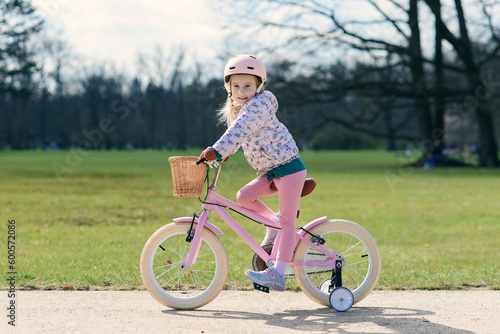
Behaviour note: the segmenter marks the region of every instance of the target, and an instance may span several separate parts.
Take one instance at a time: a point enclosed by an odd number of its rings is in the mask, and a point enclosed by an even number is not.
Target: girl
[[[264,173],[243,187],[237,194],[237,200],[240,205],[278,222],[277,215],[258,199],[278,193],[279,197],[279,223],[282,230],[280,244],[275,265],[261,272],[247,271],[246,276],[255,283],[280,291],[284,291],[286,278],[284,274],[288,263],[291,259],[295,243],[296,217],[302,190],[306,176],[306,168],[299,157],[297,145],[288,130],[276,117],[278,105],[276,97],[270,91],[263,91],[267,82],[265,66],[259,59],[250,55],[238,55],[229,60],[224,69],[224,83],[229,97],[219,112],[220,119],[227,124],[228,129],[216,143],[202,152],[201,157],[222,160],[235,153],[241,146],[250,165],[259,173]],[[267,228],[266,237],[262,244],[273,244],[277,233],[274,229]],[[276,189],[270,188],[273,181]]]

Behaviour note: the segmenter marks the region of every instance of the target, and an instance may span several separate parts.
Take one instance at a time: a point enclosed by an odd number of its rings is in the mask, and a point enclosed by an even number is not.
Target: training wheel
[[[344,287],[338,287],[331,291],[329,298],[330,304],[336,311],[343,312],[347,310],[352,306],[354,301],[354,297],[351,291]]]

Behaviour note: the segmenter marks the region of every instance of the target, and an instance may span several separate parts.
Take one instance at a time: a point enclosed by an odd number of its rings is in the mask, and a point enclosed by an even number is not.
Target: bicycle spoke
[[[350,263],[346,266],[353,266],[357,264],[364,263],[369,263],[369,261],[367,258],[366,260],[362,260],[357,262],[351,263]]]
[[[359,240],[358,243],[351,247],[352,238],[348,248],[341,253],[341,255],[348,253],[350,250],[357,246],[361,244],[361,243]]]
[[[167,267],[172,267],[172,265],[170,264],[164,264],[164,262],[160,262],[165,265],[160,266],[157,266],[153,267],[153,270],[156,270],[161,269]]]
[[[358,252],[349,254],[344,257],[347,257],[345,258],[350,257],[363,253],[363,255],[366,255],[366,249],[363,249],[359,251]],[[361,257],[363,257],[362,255]]]
[[[171,267],[171,268],[165,271],[161,274],[159,275],[155,275],[155,276],[157,279],[164,275],[165,274],[171,271],[172,270],[176,269],[178,267]]]
[[[352,280],[356,284],[349,284],[352,286],[358,287],[362,283],[359,283],[358,279],[360,279],[362,281],[366,278],[362,275],[357,274],[360,276],[357,278],[352,274],[356,272],[349,271],[348,273]],[[351,282],[351,280],[348,281]]]
[[[353,274],[357,274],[359,279],[364,279],[367,273],[368,273],[368,269],[361,269],[362,270],[366,273],[362,274],[360,274],[359,271],[360,269],[350,269],[348,272],[351,276],[353,280],[357,281]]]

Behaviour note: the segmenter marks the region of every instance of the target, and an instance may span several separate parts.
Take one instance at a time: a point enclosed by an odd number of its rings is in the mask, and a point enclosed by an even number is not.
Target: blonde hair
[[[217,111],[217,115],[219,122],[217,123],[222,124],[224,124],[229,128],[236,118],[237,112],[237,110],[232,106],[233,102],[232,98],[228,96],[227,100],[226,101]]]
[[[236,109],[233,105],[234,101],[231,96],[229,93],[225,102],[217,111],[217,116],[220,124],[225,124],[229,128],[237,117],[240,109]],[[259,79],[255,76],[256,83],[256,87],[259,87],[260,83]],[[230,88],[231,77],[229,77],[228,83]]]

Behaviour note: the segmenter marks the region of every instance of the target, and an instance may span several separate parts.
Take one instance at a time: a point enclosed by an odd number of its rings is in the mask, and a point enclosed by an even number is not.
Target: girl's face
[[[230,84],[232,96],[233,101],[236,106],[242,106],[250,99],[255,96],[257,88],[258,81],[256,77],[252,75],[241,74],[237,74],[230,77]]]

